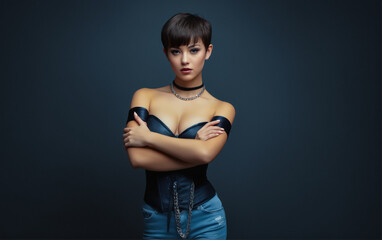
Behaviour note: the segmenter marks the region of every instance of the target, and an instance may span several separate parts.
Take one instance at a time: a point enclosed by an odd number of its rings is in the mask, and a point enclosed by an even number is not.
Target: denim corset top
[[[207,173],[208,163],[185,169],[170,171],[155,171],[147,170],[145,171],[146,179],[146,186],[144,198],[144,201],[158,211],[162,213],[166,212],[170,213],[173,207],[173,198],[172,187],[175,180],[177,183],[177,187],[179,207],[180,210],[186,210],[189,208],[190,186],[193,181],[195,185],[193,205],[194,210],[196,207],[212,198],[216,192],[214,188],[207,178]],[[194,139],[197,133],[207,122],[199,122],[189,127],[178,135],[175,135],[164,122],[154,115],[149,114],[148,110],[143,107],[134,107],[129,110],[128,117],[126,123],[134,119],[134,110],[142,120],[146,122],[150,131],[159,133],[171,137]],[[231,125],[228,119],[223,116],[216,115],[212,117],[211,121],[216,120],[221,120],[215,126],[223,127],[229,137]]]

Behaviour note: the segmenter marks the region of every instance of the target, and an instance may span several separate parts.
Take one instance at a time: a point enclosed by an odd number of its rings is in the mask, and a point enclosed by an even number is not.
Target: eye
[[[192,48],[191,51],[191,53],[196,53],[201,49],[196,48]]]
[[[179,50],[171,50],[170,52],[174,55],[175,55],[179,54]]]

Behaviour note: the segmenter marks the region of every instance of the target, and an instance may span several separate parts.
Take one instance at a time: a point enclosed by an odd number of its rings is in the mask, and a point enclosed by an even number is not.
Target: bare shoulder
[[[149,93],[151,89],[149,88],[141,88],[139,89],[138,89],[134,92],[134,96],[148,95],[147,94]]]
[[[234,120],[236,111],[234,107],[231,103],[227,102],[228,101],[217,100],[218,102],[216,110],[215,115],[218,115],[226,117],[231,123],[232,126]]]
[[[138,89],[134,92],[133,97],[131,103],[131,108],[137,106],[144,107],[149,110],[151,100],[154,99],[155,95],[162,92],[166,92],[166,88],[165,87],[161,87],[159,88],[142,88]]]
[[[147,109],[149,109],[151,98],[153,94],[153,89],[147,88],[141,88],[137,90],[136,90],[133,95],[130,108],[137,107],[143,107]]]

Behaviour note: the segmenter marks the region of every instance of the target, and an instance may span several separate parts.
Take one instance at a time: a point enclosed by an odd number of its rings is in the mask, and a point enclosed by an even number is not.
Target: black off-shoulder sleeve
[[[143,107],[134,107],[129,110],[129,111],[127,119],[126,124],[131,120],[135,120],[134,115],[134,110],[143,121],[147,122],[147,120],[149,113],[147,109]]]
[[[214,126],[218,126],[224,128],[225,132],[226,130],[227,136],[228,138],[229,136],[229,135],[231,128],[231,124],[229,120],[223,116],[214,116],[211,121],[217,120],[221,120],[220,121],[219,123],[214,125]]]

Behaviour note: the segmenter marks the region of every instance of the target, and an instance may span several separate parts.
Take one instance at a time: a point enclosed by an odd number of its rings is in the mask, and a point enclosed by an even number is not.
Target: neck
[[[199,75],[194,78],[195,79],[185,81],[180,79],[177,76],[174,80],[176,84],[182,87],[189,88],[200,86],[203,83],[202,78],[202,74],[200,73]]]
[[[187,80],[187,81],[182,80],[177,77],[174,80],[175,84],[179,85],[181,87],[187,88],[191,88],[198,87],[203,84],[201,73],[199,76],[191,80]],[[198,93],[203,89],[201,88],[200,88],[193,90],[184,90],[180,89],[175,86],[174,87],[176,92],[181,94],[182,97],[191,97]]]

